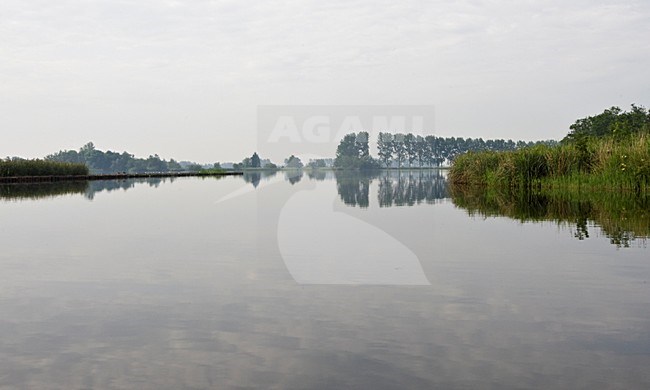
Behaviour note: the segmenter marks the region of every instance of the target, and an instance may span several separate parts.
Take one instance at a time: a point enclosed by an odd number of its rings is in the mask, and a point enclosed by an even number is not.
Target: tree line
[[[620,108],[616,106],[606,109],[600,114],[579,119],[570,126],[570,131],[562,141],[563,143],[567,143],[575,141],[580,142],[587,138],[599,138],[611,136],[618,140],[621,140],[635,134],[650,132],[650,112],[645,107],[632,104],[630,111],[624,111]]]
[[[267,159],[261,159],[257,152],[254,152],[252,156],[244,158],[240,163],[233,163],[233,169],[238,170],[259,169],[272,170],[279,169],[278,165],[274,164],[274,163]],[[298,169],[304,166],[300,158],[294,155],[292,155],[284,160],[283,168],[294,168]]]
[[[549,146],[556,146],[558,141],[550,140],[531,142],[507,140],[502,139],[488,140],[457,137],[437,137],[432,135],[424,136],[411,134],[379,132],[377,142],[377,160],[370,155],[368,132],[363,132],[347,134],[340,142],[337,149],[334,167],[348,169],[367,169],[383,167],[439,167],[446,162],[451,163],[459,155],[472,151],[508,151],[526,148],[541,144]]]
[[[97,150],[91,141],[77,151],[73,150],[64,150],[47,156],[45,159],[49,161],[84,164],[89,168],[91,173],[96,174],[103,174],[120,172],[133,173],[166,172],[195,171],[200,171],[202,166],[191,163],[184,166],[180,163],[171,158],[168,162],[157,155],[152,155],[145,159],[141,158],[137,158],[132,154],[125,152],[119,153],[117,152]],[[218,169],[218,162],[214,167]]]

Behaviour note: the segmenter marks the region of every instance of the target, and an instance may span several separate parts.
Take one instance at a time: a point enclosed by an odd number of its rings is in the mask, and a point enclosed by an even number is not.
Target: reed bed
[[[598,139],[583,139],[579,141],[552,147],[541,145],[509,152],[472,152],[456,157],[449,173],[449,179],[454,184],[485,185],[512,189],[517,188],[555,187],[568,188],[592,188],[616,190],[633,190],[646,193],[650,184],[650,135],[643,133],[631,136],[623,140],[616,140],[612,138]]]
[[[0,177],[13,177],[36,176],[64,176],[68,175],[72,176],[85,175],[89,175],[89,170],[84,164],[59,162],[53,161],[48,161],[37,159],[30,160],[22,159],[9,159],[0,160]]]

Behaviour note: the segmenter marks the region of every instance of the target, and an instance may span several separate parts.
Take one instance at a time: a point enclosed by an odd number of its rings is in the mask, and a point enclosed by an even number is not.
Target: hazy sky
[[[75,149],[92,140],[99,149],[126,150],[141,157],[156,153],[163,157],[207,162],[240,160],[257,149],[257,105],[435,105],[435,134],[449,136],[526,139],[562,138],[575,118],[597,113],[614,104],[627,108],[631,102],[650,106],[650,1],[632,1],[414,1],[161,1],[157,0],[57,1],[2,0],[0,8],[0,156],[40,157],[60,149]]]

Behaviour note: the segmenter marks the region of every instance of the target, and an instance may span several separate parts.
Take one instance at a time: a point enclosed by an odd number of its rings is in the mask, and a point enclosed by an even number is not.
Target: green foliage
[[[587,137],[607,137],[612,136],[618,140],[622,140],[634,134],[647,133],[650,131],[650,113],[646,108],[632,104],[630,111],[623,111],[618,107],[612,107],[597,115],[579,119],[575,123],[570,126],[570,133],[561,141],[564,143],[579,141]]]
[[[109,174],[122,172],[131,173],[172,172],[184,171],[180,164],[173,159],[168,162],[161,159],[157,154],[152,155],[145,159],[135,158],[134,155],[124,152],[120,153],[109,151],[104,152],[96,149],[93,143],[89,142],[77,151],[69,150],[60,151],[45,158],[47,161],[85,164],[93,174]]]
[[[490,152],[470,153],[457,157],[449,173],[449,180],[455,184],[474,184],[513,188],[528,187],[550,187],[565,186],[635,190],[645,192],[650,185],[650,137],[642,132],[619,141],[614,137],[596,139],[586,137],[578,138],[573,142],[554,147],[540,146],[509,152]]]
[[[202,166],[199,164],[193,163],[188,165],[187,165],[185,169],[186,170],[190,172],[199,172],[204,170]]]
[[[311,160],[306,166],[312,169],[319,169],[326,168],[327,165],[324,159],[314,159],[316,160]]]
[[[216,175],[220,175],[225,173],[225,170],[218,168],[212,167],[214,168],[205,169],[201,169],[196,172],[198,175],[207,176]]]
[[[278,166],[276,164],[269,162],[270,163],[266,163],[263,168],[266,169],[278,169]]]
[[[389,166],[392,157],[393,151],[393,135],[389,133],[380,132],[378,136],[378,155],[380,160],[381,160],[385,167]]]
[[[289,158],[285,159],[285,166],[286,168],[290,168],[299,169],[303,167],[303,164],[300,158],[293,155],[292,154]]]
[[[28,160],[17,158],[8,158],[4,160],[0,160],[0,177],[31,176],[58,176],[81,175],[88,175],[89,171],[87,167],[81,163],[72,163],[52,161],[47,161],[38,159]]]
[[[481,138],[474,139],[470,138],[465,139],[452,137],[444,138],[431,135],[424,137],[418,135],[398,133],[393,135],[389,133],[379,133],[377,144],[379,158],[383,166],[388,167],[395,165],[400,168],[407,164],[410,168],[417,162],[417,167],[438,167],[446,161],[451,162],[458,156],[468,152],[487,151],[510,151],[542,145],[554,146],[558,142],[550,140],[531,142],[505,140],[501,139],[485,141]]]
[[[277,169],[277,165],[270,163],[266,163],[262,168],[262,160],[259,156],[257,152],[254,152],[252,156],[244,158],[241,163],[237,163],[233,164],[233,169],[238,170],[252,170],[264,168],[265,169]]]
[[[254,153],[250,159],[250,166],[253,168],[260,168],[261,166],[260,158],[256,152],[254,152]]]
[[[362,169],[362,170],[379,168],[380,164],[371,157],[369,153],[369,136],[368,132],[360,132],[356,134],[352,133],[344,136],[337,148],[336,158],[333,165],[337,168],[346,169]]]

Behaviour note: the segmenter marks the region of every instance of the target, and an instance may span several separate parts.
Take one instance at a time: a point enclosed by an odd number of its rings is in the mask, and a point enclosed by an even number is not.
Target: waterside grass
[[[59,162],[53,161],[48,161],[37,159],[30,160],[22,159],[0,159],[0,177],[15,177],[38,176],[80,176],[89,174],[89,170],[84,164]]]
[[[553,147],[541,145],[509,152],[489,152],[467,153],[456,158],[449,172],[449,179],[452,184],[476,185],[505,189],[532,188],[580,190],[586,189],[615,191],[628,190],[648,194],[650,184],[650,136],[645,133],[634,135],[622,140],[612,138],[590,139],[586,138],[578,141]]]

